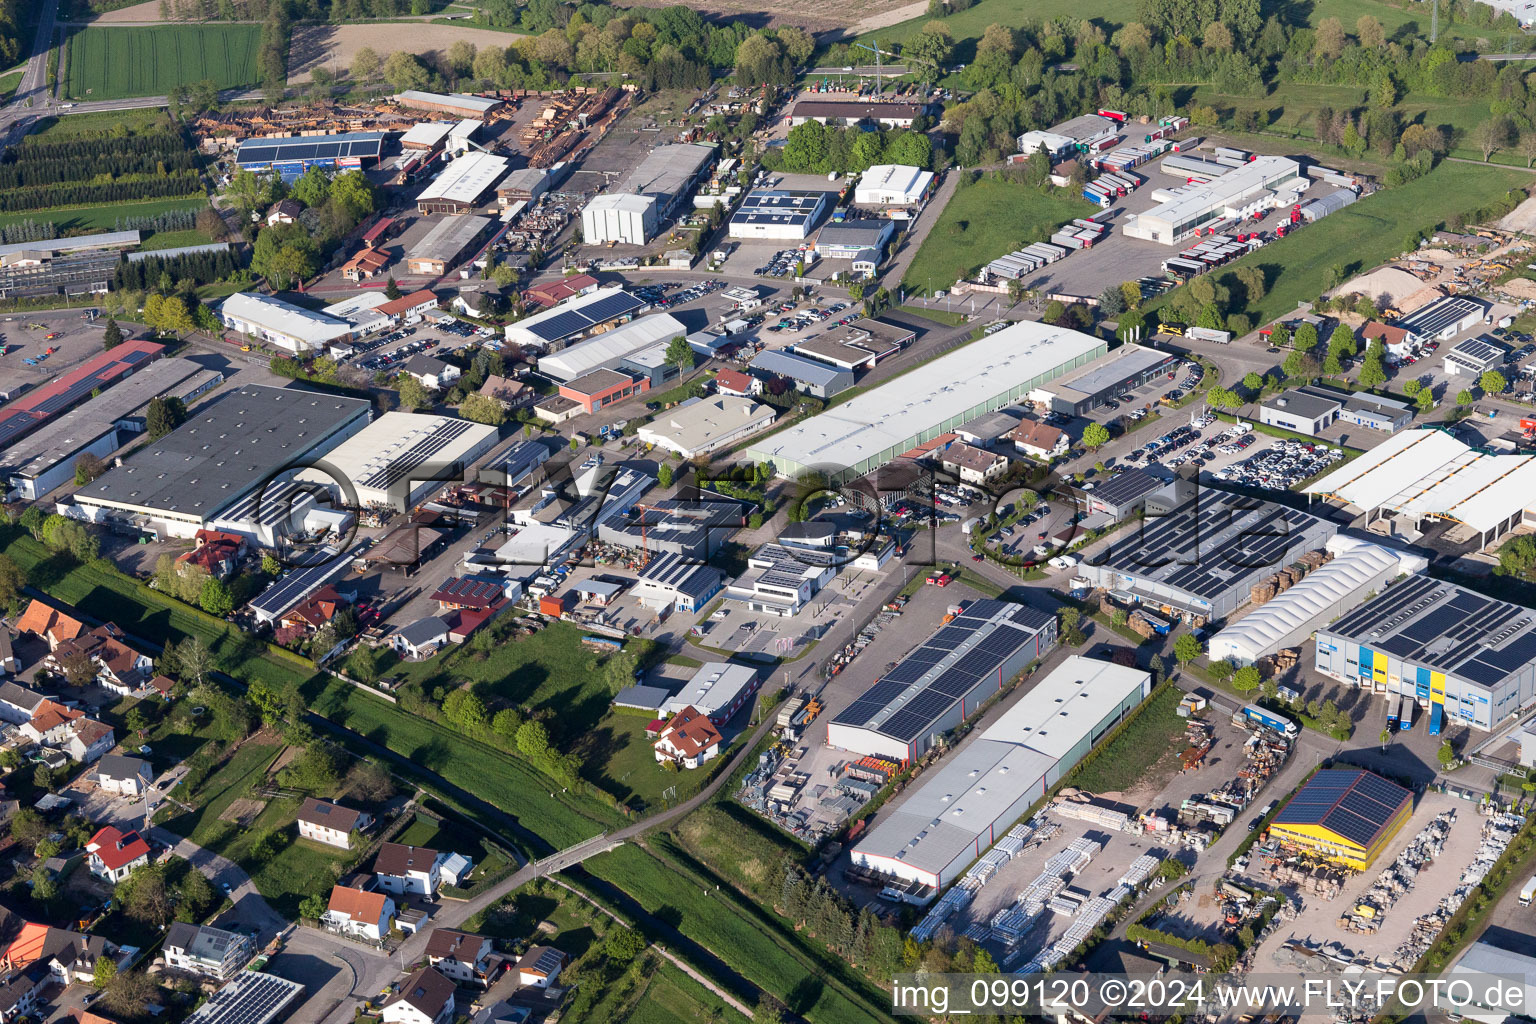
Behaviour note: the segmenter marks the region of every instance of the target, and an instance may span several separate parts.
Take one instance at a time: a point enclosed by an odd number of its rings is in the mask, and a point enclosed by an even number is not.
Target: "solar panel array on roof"
[[[1370,772],[1362,770],[1327,769],[1317,772],[1277,814],[1273,820],[1276,825],[1318,825],[1361,847],[1369,848],[1397,814],[1412,798],[1410,791]]]
[[[644,307],[644,303],[621,289],[586,302],[560,307],[549,315],[532,318],[519,325],[545,341],[554,342],[580,334],[602,323],[637,312]]]
[[[407,476],[419,466],[449,446],[458,438],[471,429],[473,424],[468,421],[445,418],[437,429],[413,444],[403,452],[396,453],[387,465],[372,472],[361,481],[362,486],[385,489]]]
[[[345,568],[347,560],[341,557],[338,549],[327,545],[309,558],[307,567],[294,570],[271,585],[249,603],[252,610],[260,616],[276,618],[299,603],[311,591],[316,589]]]
[[[4,448],[55,415],[81,402],[98,388],[109,386],[147,362],[158,358],[163,354],[165,346],[144,340],[133,340],[97,355],[0,411],[0,448]]]
[[[245,140],[239,146],[236,162],[240,164],[291,162],[370,157],[376,158],[381,150],[384,133],[344,133],[331,136],[288,138],[262,138]]]
[[[833,723],[872,730],[906,743],[925,734],[984,679],[1000,671],[1002,665],[1026,647],[1037,644],[1040,633],[1054,621],[1053,616],[1029,607],[996,600],[978,600],[908,655],[835,718]]]
[[[189,1024],[268,1024],[279,1016],[305,990],[302,984],[257,971],[243,971],[211,997],[188,1018]]]

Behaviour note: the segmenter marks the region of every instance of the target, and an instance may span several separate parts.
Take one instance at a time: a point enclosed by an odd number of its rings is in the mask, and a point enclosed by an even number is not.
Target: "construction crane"
[[[882,51],[880,50],[877,37],[872,37],[872,45],[854,42],[854,47],[871,51],[874,55],[876,67],[876,97],[883,97]]]

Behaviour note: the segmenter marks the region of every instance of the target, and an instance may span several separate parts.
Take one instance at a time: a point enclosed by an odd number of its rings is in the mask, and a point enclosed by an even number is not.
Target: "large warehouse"
[[[1005,684],[1054,647],[1057,634],[1056,616],[1019,604],[989,599],[976,601],[914,649],[830,722],[827,734],[827,745],[860,754],[887,757],[908,764],[924,754],[943,734],[956,727]]]
[[[1521,523],[1536,524],[1536,456],[1525,454],[1491,454],[1468,446],[1443,429],[1429,427],[1399,432],[1306,488],[1306,493],[1329,498],[1364,511],[1369,522],[1395,516],[1416,532],[1432,519],[1455,522],[1476,534],[1479,548],[1487,546]]]
[[[763,239],[800,242],[809,237],[816,225],[835,200],[836,193],[821,191],[793,191],[756,189],[746,195],[729,221],[729,237],[741,239]]]
[[[616,369],[622,361],[658,344],[665,345],[673,338],[688,335],[684,324],[670,313],[658,313],[637,319],[570,346],[554,354],[539,359],[539,372],[557,381],[572,381],[601,368]],[[580,299],[573,299],[570,303],[554,308],[558,313],[575,307],[581,310]],[[530,321],[526,320],[517,326],[527,325]]]
[[[949,430],[1022,399],[1031,392],[1106,354],[1106,342],[1081,332],[1032,321],[1022,321],[924,364],[922,373],[904,375],[778,433],[747,450],[753,460],[771,464],[779,476],[798,477],[813,469],[825,472],[834,482],[857,478]]]
[[[507,171],[508,158],[480,151],[471,151],[447,164],[434,180],[417,195],[416,202],[418,210],[423,215],[435,213],[462,214],[477,208]]]
[[[241,292],[229,296],[219,305],[218,314],[223,325],[229,329],[276,346],[296,355],[307,355],[323,351],[330,343],[345,340],[351,336],[354,328],[348,321],[292,304],[272,296],[251,292]]]
[[[1241,217],[1294,200],[1295,193],[1278,193],[1277,188],[1297,180],[1301,167],[1295,160],[1274,156],[1260,156],[1251,162],[1231,170],[1204,184],[1191,183],[1170,189],[1159,188],[1152,196],[1162,202],[1146,212],[1126,216],[1122,229],[1127,236],[1170,245],[1180,244],[1204,226],[1226,218]]]
[[[1318,627],[1316,634],[1316,670],[1334,679],[1409,698],[1427,710],[1442,704],[1442,714],[1458,724],[1489,730],[1536,701],[1536,612],[1529,608],[1493,598],[1419,573],[1386,588],[1380,595],[1336,621]]]
[[[1165,613],[1222,620],[1250,601],[1252,585],[1285,568],[1305,552],[1323,548],[1336,527],[1318,517],[1277,504],[1177,480],[1147,499],[1144,525],[1080,568],[1084,576],[1122,601],[1142,603]]]
[[[595,197],[582,211],[583,242],[587,244],[617,243],[643,245],[651,239],[665,222],[671,218],[701,180],[706,177],[717,153],[716,146],[682,144],[660,146],[647,155],[612,192]]]
[[[99,390],[109,388],[163,357],[166,346],[144,339],[133,339],[91,357],[81,364],[0,409],[0,449],[4,449],[88,399]]]
[[[321,394],[301,389],[248,385],[215,400],[170,433],[75,493],[75,501],[93,522],[115,518],[155,530],[163,536],[189,538],[250,493],[264,487],[286,471],[295,470],[366,427],[372,412],[368,401]]]
[[[677,453],[687,459],[716,450],[770,426],[776,415],[775,407],[745,398],[716,394],[688,400],[658,414],[648,423],[640,427],[637,436],[639,440]]]
[[[489,217],[472,215],[446,217],[434,224],[429,230],[412,248],[407,257],[407,268],[413,274],[442,276],[472,253],[474,246],[493,222]]]
[[[1212,661],[1224,660],[1243,666],[1303,641],[1317,625],[1337,619],[1404,572],[1420,569],[1428,565],[1424,558],[1340,534],[1329,539],[1325,548],[1336,557],[1269,601],[1218,632],[1210,641],[1208,654]]]
[[[298,479],[317,482],[331,488],[338,503],[366,507],[387,507],[403,513],[447,481],[462,481],[465,468],[491,448],[499,437],[495,427],[455,418],[389,411],[329,451],[323,456],[323,466],[299,474]]]
[[[385,137],[382,132],[360,132],[315,136],[246,139],[240,143],[235,158],[236,165],[243,170],[274,170],[287,181],[302,175],[310,167],[329,169],[354,169],[378,161]]]
[[[1273,817],[1268,833],[1284,849],[1291,849],[1358,871],[1367,869],[1411,816],[1413,805],[1412,792],[1371,772],[1359,769],[1322,769],[1312,776]]]
[[[1030,398],[1048,407],[1050,411],[1076,417],[1084,415],[1128,389],[1139,387],[1173,371],[1181,361],[1178,355],[1132,344],[1117,349],[1075,375],[1041,388]]]
[[[206,371],[197,364],[184,359],[165,359],[150,363],[130,378],[106,390],[75,409],[53,419],[47,430],[38,432],[0,451],[0,479],[7,479],[25,500],[36,500],[74,478],[76,462],[87,454],[103,459],[144,429],[144,416],[151,400],[166,395],[187,400],[188,391],[215,386],[223,375],[218,371]]]
[[[934,179],[933,173],[914,166],[882,164],[873,166],[863,172],[855,188],[854,201],[858,205],[881,206],[914,206],[923,199]]]
[[[572,298],[557,306],[506,326],[506,337],[509,342],[542,350],[557,350],[571,341],[599,329],[610,329],[647,308],[647,304],[627,292],[618,284]]]
[[[1074,654],[1017,700],[991,727],[950,756],[892,811],[879,813],[876,824],[850,851],[854,863],[899,878],[941,888],[952,882],[1151,692],[1151,678],[1148,672]]]

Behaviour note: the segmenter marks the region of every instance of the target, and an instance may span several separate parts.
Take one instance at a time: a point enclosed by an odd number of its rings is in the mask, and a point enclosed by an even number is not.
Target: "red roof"
[[[381,219],[368,230],[362,237],[362,241],[367,245],[372,243],[382,236],[394,223],[392,218],[385,217]]]
[[[39,733],[46,733],[52,729],[74,719],[83,717],[83,712],[66,707],[54,701],[45,699],[35,708],[30,724]]]
[[[379,892],[370,892],[337,884],[333,889],[328,905],[328,910],[346,914],[351,921],[376,925],[380,920],[386,907],[386,895]]]
[[[50,637],[55,643],[72,639],[82,634],[85,630],[83,623],[62,612],[34,599],[25,610],[17,623],[18,632],[32,633],[42,637]]]
[[[596,287],[599,283],[595,278],[585,274],[579,274],[565,279],[532,286],[525,290],[524,295],[525,300],[548,306],[552,306]]]
[[[109,350],[98,354],[79,366],[6,406],[4,418],[0,418],[0,448],[45,422],[84,400],[97,388],[109,386],[143,366],[161,357],[165,350],[164,345],[142,339],[128,340]]]
[[[722,369],[717,373],[715,378],[718,389],[744,395],[750,393],[754,378],[744,372],[732,369]]]
[[[435,304],[439,301],[435,293],[428,289],[423,289],[383,304],[376,309],[385,316],[397,316],[425,304]]]
[[[482,609],[491,608],[503,603],[505,596],[502,584],[498,581],[472,577],[449,577],[431,596],[430,600],[460,608]]]
[[[666,742],[682,756],[692,758],[722,742],[723,738],[710,719],[692,706],[688,706],[674,716],[660,733],[656,744]]]
[[[87,845],[87,851],[93,853],[110,870],[115,871],[142,857],[148,857],[150,848],[137,831],[124,832],[112,826],[106,826],[92,836]]]

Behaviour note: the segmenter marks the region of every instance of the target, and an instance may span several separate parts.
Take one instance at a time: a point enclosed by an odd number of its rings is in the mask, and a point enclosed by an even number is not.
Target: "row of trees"
[[[65,142],[10,147],[0,164],[0,190],[96,179],[102,177],[116,178],[146,174],[162,175],[171,171],[198,170],[198,158],[180,135],[172,132],[157,132],[138,135],[123,139],[76,139]]]
[[[922,167],[933,166],[934,157],[931,140],[919,125],[913,130],[863,132],[859,130],[828,127],[816,121],[808,121],[790,130],[784,146],[770,149],[764,154],[763,165],[766,169],[798,173],[858,173],[876,164],[891,163]]]
[[[118,181],[97,182],[71,181],[0,190],[0,211],[13,212],[40,210],[63,206],[97,206],[159,198],[183,197],[202,194],[202,189],[199,173],[194,170],[178,170],[162,174],[142,175]]]
[[[177,281],[189,280],[195,284],[205,284],[234,278],[240,268],[232,252],[226,248],[215,252],[200,252],[165,256],[149,253],[139,260],[129,260],[126,255],[119,263],[114,274],[114,287],[120,289],[143,290],[154,288],[167,292],[173,289]]]

